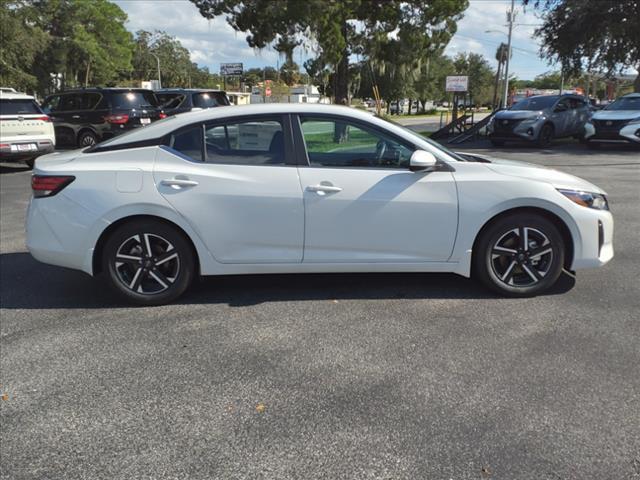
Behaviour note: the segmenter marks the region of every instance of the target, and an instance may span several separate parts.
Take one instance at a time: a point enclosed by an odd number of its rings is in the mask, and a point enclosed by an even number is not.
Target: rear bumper
[[[55,151],[55,145],[52,140],[32,139],[19,139],[21,140],[3,141],[2,140],[0,150],[0,161],[19,161],[33,158]]]

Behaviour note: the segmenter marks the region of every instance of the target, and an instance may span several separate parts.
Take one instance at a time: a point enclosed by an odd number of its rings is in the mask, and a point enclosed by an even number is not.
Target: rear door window
[[[82,105],[83,100],[82,98],[83,94],[68,94],[62,96],[59,106],[59,110],[64,112],[82,110]]]
[[[0,115],[16,115],[39,114],[42,113],[34,100],[26,99],[2,99],[0,102]]]
[[[210,125],[205,127],[205,150],[207,163],[246,165],[285,165],[285,142],[283,125],[279,117],[264,117],[255,120],[233,121],[223,124]]]

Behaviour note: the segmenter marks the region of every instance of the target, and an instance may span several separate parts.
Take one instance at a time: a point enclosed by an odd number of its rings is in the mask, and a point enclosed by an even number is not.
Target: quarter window
[[[300,122],[309,160],[311,166],[353,168],[351,167],[396,168],[408,168],[411,155],[413,150],[400,143],[391,137],[375,130],[337,119],[303,117]]]
[[[206,126],[205,131],[205,142],[206,162],[222,164],[253,165],[285,165],[284,135],[282,123],[279,119],[261,119],[254,120]]]
[[[171,136],[169,147],[194,160],[200,162],[202,161],[202,125],[198,125],[175,133]]]

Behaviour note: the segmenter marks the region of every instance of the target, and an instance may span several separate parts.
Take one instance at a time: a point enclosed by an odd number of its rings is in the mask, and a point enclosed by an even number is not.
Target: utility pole
[[[508,28],[507,59],[506,57],[505,68],[504,95],[502,100],[503,108],[507,109],[507,105],[509,93],[509,65],[511,54],[511,43],[513,26],[515,18],[514,6],[515,0],[511,0],[511,5],[510,12],[507,13]]]
[[[158,89],[161,89],[161,77],[160,60],[158,56],[154,53],[152,52],[148,52],[155,58],[157,62],[157,66],[158,84]]]

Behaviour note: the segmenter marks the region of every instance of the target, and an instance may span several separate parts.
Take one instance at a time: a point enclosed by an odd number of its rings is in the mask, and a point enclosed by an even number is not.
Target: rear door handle
[[[306,189],[311,192],[324,193],[334,193],[341,192],[342,188],[334,186],[328,185],[318,184],[320,185],[315,185],[307,186]]]
[[[165,186],[178,187],[178,188],[187,187],[193,187],[198,185],[198,182],[193,180],[173,178],[174,179],[166,179],[161,181],[160,183]]]
[[[75,119],[79,119],[80,117],[80,115],[73,115],[72,118]]]

